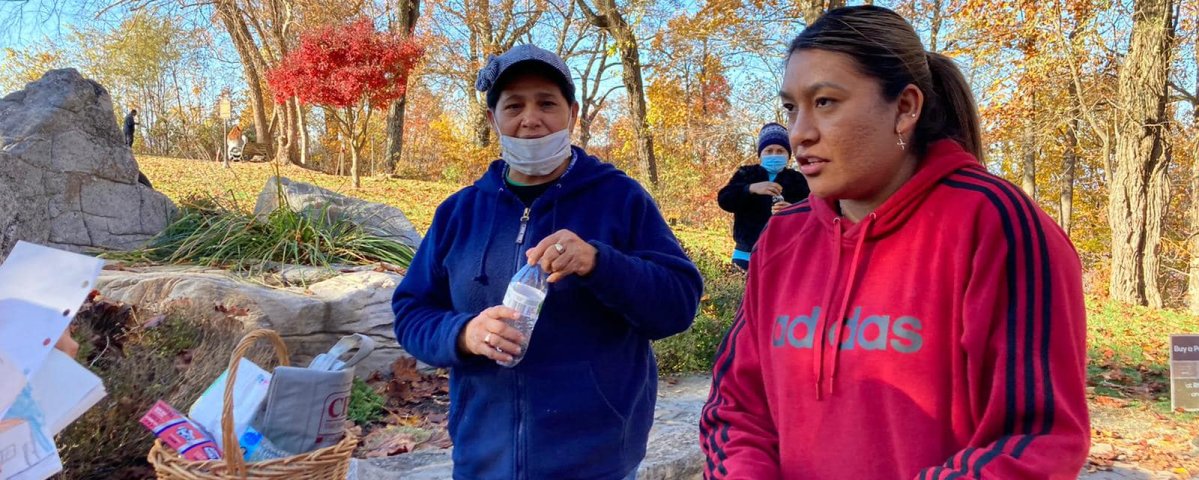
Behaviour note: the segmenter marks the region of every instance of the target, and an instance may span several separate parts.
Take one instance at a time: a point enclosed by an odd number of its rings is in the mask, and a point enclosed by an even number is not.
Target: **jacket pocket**
[[[521,456],[527,459],[528,478],[549,478],[562,479],[618,477],[623,466],[627,426],[627,414],[615,407],[623,402],[614,402],[601,388],[588,362],[574,362],[561,365],[531,369],[525,372],[528,388],[526,392],[528,450]]]

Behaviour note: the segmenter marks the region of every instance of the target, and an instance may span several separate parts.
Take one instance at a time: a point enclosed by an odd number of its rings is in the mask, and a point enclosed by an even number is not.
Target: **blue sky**
[[[107,10],[100,15],[95,14],[110,2],[95,0],[34,0],[22,1],[0,0],[0,49],[7,47],[19,50],[34,48],[46,39],[62,44],[73,27],[81,26],[104,29],[112,28],[130,13],[126,7],[120,7]],[[774,94],[781,69],[781,54],[788,39],[804,27],[800,21],[785,22],[781,21],[767,26],[777,40],[775,45],[780,53],[779,58],[729,58],[729,62],[736,62],[742,67],[728,72],[734,102],[751,102],[758,105],[749,111],[766,118],[774,114]],[[225,64],[236,63],[237,57],[223,32],[214,31],[214,50],[213,61]],[[975,77],[975,94],[981,94],[982,83],[994,81],[996,72],[971,72],[971,60],[963,58],[958,60],[969,77]],[[1176,77],[1187,89],[1195,90],[1195,65],[1188,63],[1185,71]],[[681,0],[674,2],[667,6],[680,13],[694,12],[698,8],[696,0]],[[1131,0],[1120,0],[1108,14],[1113,18],[1108,24],[1118,27],[1117,20],[1128,16],[1117,13],[1130,7]],[[221,77],[213,80],[236,90],[243,87],[240,78]],[[1193,40],[1183,39],[1179,54],[1186,58],[1193,58]],[[1120,51],[1127,42],[1127,38],[1112,38],[1113,45]],[[648,45],[642,45],[643,62],[649,62]],[[605,81],[609,84],[619,86],[618,73]],[[1179,117],[1190,115],[1190,106],[1181,106]],[[898,2],[877,2],[881,5],[894,6]],[[989,100],[980,96],[980,102]],[[430,14],[426,5],[425,15]],[[214,30],[218,27],[206,25]]]

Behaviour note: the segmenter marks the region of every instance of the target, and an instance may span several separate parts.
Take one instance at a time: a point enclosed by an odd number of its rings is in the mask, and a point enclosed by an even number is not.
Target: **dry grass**
[[[138,156],[137,160],[140,168],[154,184],[155,189],[165,194],[178,205],[191,194],[207,195],[233,201],[244,211],[252,211],[257,198],[268,178],[274,175],[274,168],[268,163],[235,162],[229,169],[223,168],[221,163],[196,160],[147,156]],[[353,190],[350,178],[325,174],[289,165],[280,167],[280,175],[293,180],[312,184],[348,196],[393,206],[401,209],[421,232],[425,231],[431,222],[436,207],[447,197],[464,186],[416,180],[396,179],[380,176],[362,177],[362,188]]]

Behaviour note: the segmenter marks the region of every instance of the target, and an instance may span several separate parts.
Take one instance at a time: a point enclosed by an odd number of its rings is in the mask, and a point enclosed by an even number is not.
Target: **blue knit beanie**
[[[759,156],[766,147],[772,144],[782,146],[787,152],[789,157],[792,153],[786,128],[779,124],[771,122],[764,125],[761,129],[759,134],[757,151]]]

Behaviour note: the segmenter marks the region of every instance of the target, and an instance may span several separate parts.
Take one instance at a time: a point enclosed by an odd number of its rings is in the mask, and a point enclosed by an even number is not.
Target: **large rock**
[[[92,248],[117,249],[135,248],[163,229],[176,213],[176,208],[167,197],[138,183],[138,167],[118,128],[110,96],[100,84],[82,77],[74,68],[48,71],[40,80],[27,84],[25,89],[10,94],[0,100],[0,261],[4,258],[18,239],[72,251],[81,251]]]
[[[364,266],[347,272],[327,270],[325,275],[305,274],[313,283],[288,286],[271,286],[261,282],[251,283],[222,270],[199,267],[160,266],[103,271],[96,287],[107,298],[150,308],[181,305],[201,310],[197,314],[207,314],[217,307],[232,312],[249,329],[260,327],[273,329],[281,335],[289,347],[293,364],[307,365],[313,356],[325,351],[344,335],[362,333],[374,338],[377,344],[375,352],[357,367],[357,374],[363,377],[376,370],[388,371],[392,362],[404,353],[397,344],[392,328],[391,296],[402,277],[396,274],[376,271]]]
[[[369,202],[341,195],[314,185],[290,180],[284,177],[271,177],[260,192],[253,213],[262,221],[279,206],[279,185],[290,209],[309,215],[317,215],[324,213],[329,219],[345,219],[363,228],[373,235],[394,240],[416,248],[420,244],[421,236],[401,210],[391,206]]]

